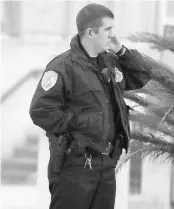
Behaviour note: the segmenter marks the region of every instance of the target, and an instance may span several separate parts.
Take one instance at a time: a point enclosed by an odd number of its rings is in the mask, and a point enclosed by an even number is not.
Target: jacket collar
[[[97,70],[95,66],[90,62],[90,58],[88,54],[82,45],[80,41],[80,38],[78,34],[74,36],[71,40],[70,44],[72,55],[72,60],[73,62],[78,64],[82,66],[83,66],[84,69],[89,70]],[[99,54],[99,60],[103,60],[103,55],[106,53],[103,53]]]

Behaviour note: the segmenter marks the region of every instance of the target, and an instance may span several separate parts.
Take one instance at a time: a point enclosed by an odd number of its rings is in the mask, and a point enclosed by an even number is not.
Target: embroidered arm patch
[[[58,74],[56,72],[52,71],[48,71],[44,73],[41,83],[42,88],[46,91],[47,91],[53,87],[56,83],[58,79]]]

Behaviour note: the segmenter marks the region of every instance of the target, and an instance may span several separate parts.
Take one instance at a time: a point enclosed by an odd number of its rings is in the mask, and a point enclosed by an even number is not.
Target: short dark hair
[[[94,3],[91,3],[82,8],[78,13],[76,18],[76,22],[78,33],[80,36],[81,38],[84,34],[86,29],[89,28],[93,28],[96,34],[98,31],[99,27],[101,27],[102,23],[102,18],[107,17],[114,19],[114,15],[112,11],[108,8],[102,5]]]

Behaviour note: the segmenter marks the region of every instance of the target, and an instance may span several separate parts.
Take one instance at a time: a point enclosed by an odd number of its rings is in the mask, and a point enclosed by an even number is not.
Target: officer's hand
[[[111,42],[109,46],[109,51],[111,51],[115,53],[119,52],[122,47],[122,45],[117,38],[115,34],[114,34],[109,38],[111,38]]]

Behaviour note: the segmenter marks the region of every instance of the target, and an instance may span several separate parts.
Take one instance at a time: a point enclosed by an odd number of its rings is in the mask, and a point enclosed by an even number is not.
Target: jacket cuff
[[[126,51],[126,48],[123,44],[122,47],[119,52],[116,53],[117,57],[120,57],[124,55]]]

